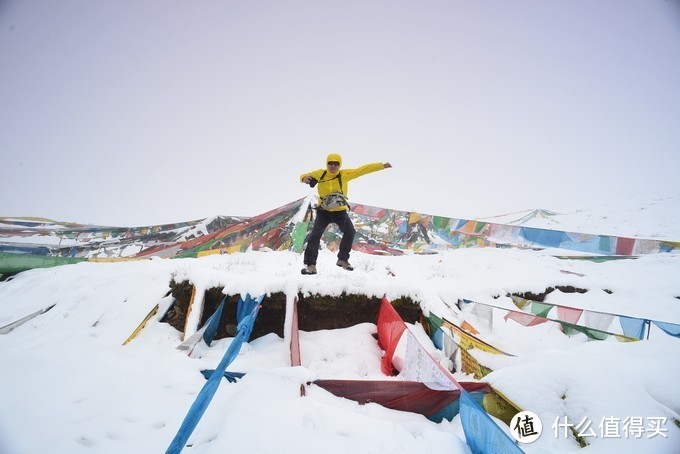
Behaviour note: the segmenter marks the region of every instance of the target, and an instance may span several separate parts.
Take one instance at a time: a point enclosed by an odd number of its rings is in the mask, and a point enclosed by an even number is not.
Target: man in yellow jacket
[[[349,271],[354,270],[348,261],[355,233],[355,229],[347,212],[349,207],[347,201],[347,182],[369,173],[393,167],[389,162],[368,164],[355,169],[341,169],[342,159],[340,155],[334,153],[327,156],[326,163],[326,169],[321,169],[301,175],[300,181],[313,187],[318,184],[318,191],[320,202],[312,231],[308,239],[304,255],[305,268],[301,269],[302,274],[317,274],[316,265],[320,240],[325,230],[330,223],[336,223],[343,234],[338,255],[337,265]]]

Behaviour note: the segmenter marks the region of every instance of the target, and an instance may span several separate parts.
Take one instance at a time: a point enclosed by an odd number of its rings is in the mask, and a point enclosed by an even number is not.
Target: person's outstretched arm
[[[389,168],[392,168],[392,165],[388,162],[382,163],[378,162],[365,165],[355,169],[346,169],[342,171],[343,179],[347,181],[354,179],[367,174]]]

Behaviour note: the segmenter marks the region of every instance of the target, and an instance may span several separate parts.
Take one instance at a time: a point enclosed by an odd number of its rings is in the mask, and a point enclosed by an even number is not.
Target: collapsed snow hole
[[[521,298],[530,300],[534,301],[543,302],[546,296],[551,293],[557,289],[563,293],[578,293],[582,294],[588,292],[588,290],[571,286],[558,286],[554,287],[548,287],[544,292],[536,294],[531,292],[516,292],[512,294]]]
[[[270,333],[274,333],[283,338],[284,321],[286,309],[286,294],[279,292],[266,296],[256,319],[250,339],[252,340]],[[181,332],[184,331],[189,306],[193,291],[193,285],[187,281],[179,282],[172,281],[170,285],[175,302],[161,321],[169,324]],[[218,339],[235,336],[237,332],[237,307],[240,295],[227,295],[222,315],[214,338]],[[222,288],[212,288],[204,292],[203,308],[197,307],[191,310],[202,310],[199,327],[202,326],[217,309],[224,296]],[[196,301],[200,301],[199,295],[195,296]]]
[[[305,331],[345,328],[362,323],[377,323],[378,314],[382,298],[343,293],[339,296],[311,295],[298,294],[298,309],[299,329]],[[286,311],[286,295],[280,291],[266,296],[256,319],[250,340],[273,333],[284,338],[284,326]],[[184,331],[189,306],[194,289],[192,284],[187,281],[178,283],[173,280],[170,285],[175,302],[161,321],[169,324],[180,332]],[[236,336],[236,318],[239,295],[229,295],[226,300],[224,309],[218,327],[215,339]],[[405,322],[412,323],[419,321],[422,314],[420,306],[409,298],[399,298],[392,301],[393,306]],[[205,292],[199,327],[202,326],[215,311],[224,297],[223,288],[211,288]],[[199,294],[194,298],[199,301]],[[197,307],[191,310],[201,310]]]

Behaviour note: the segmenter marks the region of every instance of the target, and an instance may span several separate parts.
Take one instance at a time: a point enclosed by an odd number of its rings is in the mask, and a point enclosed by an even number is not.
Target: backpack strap
[[[339,171],[337,176],[329,180],[325,180],[326,181],[330,181],[337,178],[339,180],[340,188],[340,193],[344,195],[344,193],[342,189],[342,183],[341,172]],[[327,172],[325,169],[319,180],[319,182],[323,182],[324,180],[323,180],[327,173]]]

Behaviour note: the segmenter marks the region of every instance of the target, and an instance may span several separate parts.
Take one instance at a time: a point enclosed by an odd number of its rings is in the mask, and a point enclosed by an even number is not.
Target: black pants
[[[318,208],[316,219],[311,233],[309,236],[304,256],[304,265],[315,265],[317,260],[320,240],[325,230],[330,223],[335,223],[343,234],[340,244],[340,249],[338,255],[338,259],[348,261],[355,234],[355,230],[347,211],[330,212]]]

